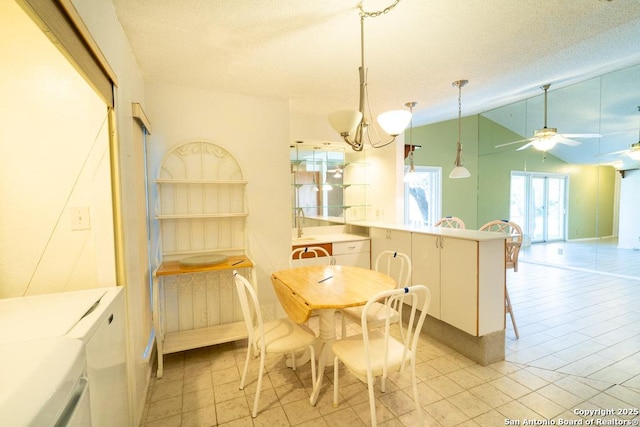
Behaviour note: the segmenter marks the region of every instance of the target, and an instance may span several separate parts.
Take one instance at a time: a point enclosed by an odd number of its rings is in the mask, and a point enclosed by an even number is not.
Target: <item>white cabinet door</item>
[[[412,278],[411,283],[425,285],[430,289],[432,299],[428,310],[428,314],[437,319],[441,319],[441,300],[440,255],[440,238],[439,236],[416,233],[412,235],[412,246],[411,250],[412,266]]]
[[[405,253],[411,257],[411,232],[405,231],[381,228],[370,228],[371,248],[371,255],[372,265],[377,257],[382,251],[391,250]]]
[[[375,263],[376,259],[381,252],[389,250],[404,253],[411,258],[412,256],[411,239],[411,232],[391,229],[370,229],[371,247],[371,268],[375,270]],[[399,271],[393,265],[390,274],[393,277],[399,277]],[[409,286],[413,284],[410,280]],[[412,267],[414,263],[412,259]]]
[[[441,258],[440,262],[441,292],[441,320],[454,326],[474,336],[478,336],[478,242],[474,241],[451,238],[442,238],[440,248]]]

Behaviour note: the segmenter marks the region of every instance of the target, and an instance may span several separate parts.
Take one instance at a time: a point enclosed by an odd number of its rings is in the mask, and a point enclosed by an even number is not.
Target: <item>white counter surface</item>
[[[344,233],[317,234],[313,234],[311,231],[308,236],[303,235],[301,238],[293,238],[291,243],[295,246],[302,245],[343,242],[350,241],[366,240],[370,238],[366,236]]]
[[[418,233],[442,236],[467,240],[484,241],[500,239],[504,240],[506,235],[504,233],[496,232],[482,231],[466,229],[458,229],[439,227],[419,227],[409,226],[402,224],[389,223],[372,221],[359,221],[352,224],[363,227],[380,228],[411,232],[412,233]]]

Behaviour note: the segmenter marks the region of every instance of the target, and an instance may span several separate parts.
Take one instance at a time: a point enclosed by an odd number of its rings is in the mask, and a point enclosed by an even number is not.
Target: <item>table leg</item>
[[[319,314],[319,338],[323,352],[326,346],[325,362],[327,366],[333,366],[334,355],[331,349],[331,344],[336,340],[335,321],[335,309],[322,309]]]
[[[318,339],[314,347],[316,357],[319,361],[323,350],[327,347],[328,354],[325,358],[325,366],[332,366],[333,364],[334,356],[330,348],[332,342],[336,340],[335,325],[335,309],[324,309],[319,311],[319,334]],[[296,366],[302,365],[310,361],[310,351],[305,348],[304,353],[296,355]],[[291,358],[287,358],[286,362],[286,366],[291,368],[293,365]]]
[[[318,360],[319,359],[316,385],[315,383],[313,389],[310,399],[310,403],[315,406],[319,393],[321,387],[324,374],[324,370],[325,366],[333,366],[335,357],[331,347],[336,338],[335,325],[335,309],[324,309],[320,310],[319,319],[319,340],[321,344],[321,349]]]

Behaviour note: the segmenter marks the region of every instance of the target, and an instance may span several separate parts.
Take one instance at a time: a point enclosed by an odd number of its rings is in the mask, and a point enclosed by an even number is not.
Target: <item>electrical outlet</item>
[[[207,323],[208,321],[208,316],[207,311],[206,309],[202,309],[201,312],[201,323]]]
[[[87,206],[80,207],[71,207],[70,212],[71,230],[76,231],[87,230],[91,229],[90,218],[90,208]]]

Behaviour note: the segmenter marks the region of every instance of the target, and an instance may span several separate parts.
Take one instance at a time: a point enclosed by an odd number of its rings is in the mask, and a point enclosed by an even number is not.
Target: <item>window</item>
[[[442,168],[438,167],[420,166],[415,166],[415,172],[411,173],[411,178],[405,180],[404,189],[404,222],[406,225],[419,226],[432,226],[441,216],[441,184]]]

